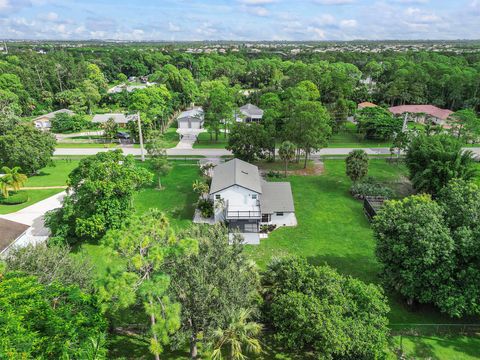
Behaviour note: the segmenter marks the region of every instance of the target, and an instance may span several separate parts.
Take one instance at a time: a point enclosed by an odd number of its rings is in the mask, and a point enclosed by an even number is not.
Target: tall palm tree
[[[8,198],[9,195],[8,190],[8,182],[4,175],[1,177],[0,178],[0,192],[4,198]]]
[[[257,337],[260,333],[262,329],[261,325],[248,319],[251,317],[251,310],[247,309],[241,309],[234,312],[231,317],[226,329],[219,329],[214,332],[213,337],[213,347],[212,360],[223,360],[222,352],[227,354],[227,358],[230,360],[243,360],[247,358],[245,353],[259,354],[261,351],[261,345]]]
[[[289,162],[294,160],[295,158],[296,147],[295,146],[292,142],[288,141],[285,141],[280,145],[279,150],[279,154],[280,158],[284,161],[285,165],[285,177],[287,176],[288,164]]]
[[[28,178],[24,173],[20,173],[21,167],[16,167],[10,168],[5,166],[1,168],[5,175],[1,178],[2,188],[2,193],[4,197],[9,197],[8,191],[8,187],[10,187],[15,191],[17,191],[24,185]]]

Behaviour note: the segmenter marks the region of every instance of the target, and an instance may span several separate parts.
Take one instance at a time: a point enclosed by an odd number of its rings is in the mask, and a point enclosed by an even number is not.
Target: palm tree
[[[295,156],[295,150],[296,150],[295,146],[292,142],[288,141],[283,141],[279,148],[279,155],[281,159],[285,162],[285,177],[287,176],[288,162],[294,160]]]
[[[212,360],[222,360],[222,351],[226,352],[228,360],[242,360],[246,359],[245,353],[259,354],[261,351],[261,345],[257,337],[260,333],[262,329],[261,325],[252,321],[248,321],[251,315],[251,310],[245,309],[241,309],[234,312],[231,317],[226,329],[218,329],[213,334],[213,347]]]
[[[20,172],[21,168],[17,167],[10,168],[5,166],[1,168],[5,175],[1,179],[1,192],[4,197],[9,197],[8,191],[8,187],[11,187],[14,191],[18,191],[25,183],[28,179],[26,175]]]

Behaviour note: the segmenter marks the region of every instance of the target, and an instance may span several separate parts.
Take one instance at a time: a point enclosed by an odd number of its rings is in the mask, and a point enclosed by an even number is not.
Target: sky
[[[0,0],[0,39],[50,39],[83,40],[87,39],[188,41],[197,40],[258,40],[318,41],[325,40],[377,40],[394,39],[405,40],[428,39],[480,39],[480,0],[326,0],[141,0]]]

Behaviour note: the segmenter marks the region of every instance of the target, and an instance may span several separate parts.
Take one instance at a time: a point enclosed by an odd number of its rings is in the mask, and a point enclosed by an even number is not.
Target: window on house
[[[277,212],[276,215],[278,216],[282,216],[285,214],[282,212]]]
[[[256,200],[257,198],[257,194],[252,194],[252,199]]]
[[[215,197],[215,199],[220,200],[221,199],[221,195],[220,194],[216,194]]]
[[[266,223],[269,222],[270,222],[270,214],[262,214],[262,222]]]

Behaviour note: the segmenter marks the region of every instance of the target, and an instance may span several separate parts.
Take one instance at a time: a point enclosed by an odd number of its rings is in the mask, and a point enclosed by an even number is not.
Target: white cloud
[[[268,15],[269,15],[269,11],[264,7],[258,6],[250,6],[244,8],[246,12],[247,12],[254,15],[264,17]]]
[[[354,19],[347,19],[345,20],[341,20],[340,23],[340,27],[343,28],[353,28],[357,26],[357,21]]]
[[[168,30],[171,32],[180,32],[181,30],[181,28],[177,25],[176,25],[171,22],[169,22],[168,25]]]

